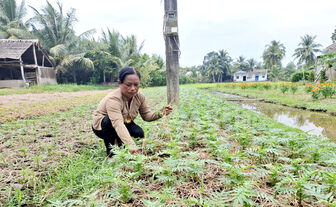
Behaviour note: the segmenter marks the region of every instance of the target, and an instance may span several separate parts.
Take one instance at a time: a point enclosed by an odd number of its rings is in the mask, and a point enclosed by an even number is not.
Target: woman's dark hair
[[[140,80],[141,78],[141,76],[137,69],[136,69],[132,67],[124,67],[121,71],[120,69],[119,75],[119,79],[120,83],[123,83],[127,75],[134,74],[136,74],[139,78]]]

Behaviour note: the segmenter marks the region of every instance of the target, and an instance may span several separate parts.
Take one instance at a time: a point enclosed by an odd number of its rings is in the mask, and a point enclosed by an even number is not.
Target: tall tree
[[[141,85],[144,87],[152,86],[165,85],[166,83],[166,73],[164,60],[159,56],[153,54],[151,58],[148,54],[143,54],[139,59],[136,66],[141,74]]]
[[[232,75],[231,74],[230,67],[231,61],[232,63],[232,58],[231,58],[226,50],[219,50],[218,55],[219,63],[218,61],[219,66],[219,69],[223,72],[221,78],[220,77],[220,82],[222,81],[223,75],[226,76]]]
[[[24,23],[23,19],[26,14],[25,1],[23,0],[19,6],[17,4],[16,0],[1,0],[0,3],[0,38],[7,39],[22,39],[29,38],[32,36],[31,35],[28,31],[27,25]]]
[[[73,78],[73,83],[80,84],[84,83],[83,82],[77,78],[79,74],[83,74],[87,70],[92,70],[94,69],[94,65],[92,61],[88,58],[84,57],[84,54],[78,54],[74,55],[69,55],[65,57],[59,66],[60,70],[64,69],[66,72],[71,74]]]
[[[294,62],[290,62],[286,65],[287,66],[283,68],[283,79],[286,81],[290,81],[291,75],[296,72],[296,66]]]
[[[109,53],[114,56],[117,57],[121,57],[121,50],[120,52],[122,45],[121,47],[122,43],[121,36],[119,32],[114,30],[111,31],[108,27],[106,33],[103,29],[102,32],[102,39],[101,37],[100,41],[106,44],[108,48]]]
[[[234,64],[235,71],[249,71],[249,66],[247,62],[246,63],[246,58],[243,56],[239,56]]]
[[[230,64],[232,60],[232,59],[227,52],[228,51],[223,50],[219,50],[219,52],[215,52],[215,51],[210,52],[204,57],[203,64],[201,68],[205,71],[204,72],[203,74],[209,77],[214,82],[219,82],[223,81],[223,77],[226,77],[230,75]]]
[[[77,20],[75,14],[75,9],[71,8],[70,11],[65,14],[64,15],[62,3],[57,2],[58,9],[54,7],[48,0],[46,0],[46,5],[41,8],[41,12],[33,7],[31,7],[36,15],[29,20],[31,26],[33,30],[34,35],[36,35],[41,41],[43,46],[48,50],[54,47],[59,45],[63,45],[66,47],[70,46],[73,42],[75,38],[75,32],[73,28],[75,23]]]
[[[96,30],[89,30],[77,36],[75,34],[74,25],[77,21],[75,14],[75,9],[71,8],[68,12],[64,13],[62,4],[57,1],[57,7],[55,7],[47,0],[46,1],[46,5],[41,8],[40,12],[32,6],[35,16],[29,20],[29,22],[33,30],[33,34],[37,36],[41,40],[42,44],[50,53],[56,64],[56,70],[62,74],[70,73],[72,76],[72,81],[75,83],[83,83],[83,81],[78,78],[80,75],[85,73],[87,69],[93,69],[94,65],[92,61],[84,56],[88,45],[84,46],[83,41],[88,39]]]
[[[216,82],[216,76],[218,72],[218,53],[213,51],[214,52],[209,52],[204,58],[203,63],[203,67],[207,76],[211,77],[213,82]]]
[[[274,65],[269,71],[268,78],[272,81],[277,81],[281,80],[281,79],[283,76],[282,72],[279,65]]]
[[[256,68],[258,63],[254,58],[251,58],[247,60],[247,65],[248,63],[249,70],[252,70]]]
[[[136,37],[133,35],[131,35],[124,38],[122,38],[121,58],[121,61],[122,67],[129,66],[135,66],[138,59],[139,59],[141,53],[142,47],[143,49],[144,42],[143,42],[138,46]]]
[[[270,45],[266,45],[266,47],[263,53],[263,56],[264,64],[267,69],[271,69],[272,67],[277,65],[277,66],[281,67],[281,61],[284,57],[285,55],[286,49],[284,45],[278,41],[273,40]]]
[[[108,50],[110,54],[120,59],[120,65],[121,67],[130,66],[135,66],[137,61],[140,57],[141,55],[141,51],[143,47],[143,42],[138,46],[136,37],[133,35],[125,37],[124,37],[118,32],[113,30],[113,31],[107,29],[107,32],[103,31],[102,32],[102,36],[101,41],[108,45]]]
[[[295,49],[295,54],[294,52],[293,57],[295,57],[295,59],[298,59],[298,64],[304,64],[304,65],[306,69],[310,69],[313,65],[314,66],[316,59],[316,55],[314,54],[321,51],[319,48],[323,45],[316,43],[315,44],[315,40],[316,36],[304,35],[306,36],[301,37],[301,41],[298,45],[298,48]]]
[[[108,80],[112,82],[117,78],[118,68],[119,70],[120,64],[119,59],[107,52],[102,50],[95,49],[86,53],[84,57],[88,58],[93,61],[94,67],[93,73],[92,77],[91,82],[98,83],[102,83],[100,82],[106,83],[107,81]]]

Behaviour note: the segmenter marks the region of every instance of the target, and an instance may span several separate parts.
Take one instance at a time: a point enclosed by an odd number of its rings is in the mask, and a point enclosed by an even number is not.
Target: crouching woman
[[[144,138],[144,130],[134,122],[135,119],[139,113],[144,121],[153,121],[159,119],[163,116],[171,113],[173,109],[169,106],[164,106],[157,112],[152,112],[149,108],[147,104],[146,98],[143,93],[139,92],[141,75],[135,68],[129,67],[125,67],[120,71],[118,83],[119,87],[118,89],[111,92],[101,100],[97,108],[93,114],[93,123],[92,128],[95,135],[104,140],[108,157],[112,157],[111,149],[111,145],[116,145],[120,146],[124,144],[126,145],[132,154],[139,151],[132,137],[139,138]]]

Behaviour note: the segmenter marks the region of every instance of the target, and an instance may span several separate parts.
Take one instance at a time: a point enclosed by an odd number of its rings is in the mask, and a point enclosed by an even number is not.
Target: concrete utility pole
[[[177,19],[177,0],[164,0],[164,13],[165,11],[164,20],[164,31],[163,29],[164,34],[166,51],[166,58],[167,80],[167,95],[168,103],[170,104],[179,105],[179,56],[180,52],[179,47],[178,28]]]

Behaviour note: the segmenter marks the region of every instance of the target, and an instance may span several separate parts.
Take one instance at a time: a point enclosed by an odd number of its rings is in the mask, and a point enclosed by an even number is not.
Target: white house
[[[251,72],[239,71],[235,73],[234,74],[233,81],[236,82],[256,82],[267,81],[267,69],[260,69],[258,70],[254,70]]]

